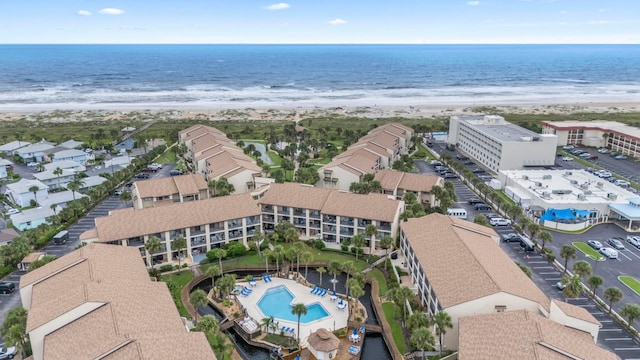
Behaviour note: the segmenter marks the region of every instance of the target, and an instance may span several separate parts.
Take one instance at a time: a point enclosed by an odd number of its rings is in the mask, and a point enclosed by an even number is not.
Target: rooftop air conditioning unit
[[[564,174],[568,176],[572,175],[572,172],[570,171],[565,171],[565,173]]]
[[[570,180],[570,183],[572,184],[576,184],[579,182],[576,180]]]
[[[608,199],[615,201],[617,199],[617,195],[613,193],[608,193],[607,196]]]
[[[584,195],[591,195],[592,193],[593,192],[589,190],[585,190],[584,193]]]
[[[552,175],[548,174],[547,175],[543,175],[542,179],[544,180],[548,180],[552,179]]]
[[[577,200],[586,200],[586,195],[582,194],[578,194],[577,198],[579,199]]]
[[[530,178],[526,175],[522,175],[522,179],[524,180],[528,180]]]
[[[589,188],[589,184],[588,183],[584,183],[580,185],[580,188],[584,190],[585,190]]]
[[[538,187],[542,187],[542,182],[537,182],[534,184]]]
[[[603,187],[603,183],[601,182],[597,182],[596,185],[597,187],[602,188]]]

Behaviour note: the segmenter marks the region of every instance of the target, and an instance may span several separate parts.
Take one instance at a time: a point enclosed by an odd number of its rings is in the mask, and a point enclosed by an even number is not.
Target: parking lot
[[[532,279],[548,297],[569,302],[585,309],[603,324],[599,334],[598,344],[614,352],[622,359],[640,359],[640,345],[635,341],[630,333],[619,325],[602,309],[593,301],[585,296],[574,299],[564,299],[561,290],[556,287],[557,282],[561,280],[563,273],[537,253],[526,253],[518,242],[501,242],[500,247],[515,261],[529,267],[532,271]],[[626,243],[626,250],[620,251],[618,260],[608,259],[598,262],[587,258],[577,249],[578,258],[569,262],[568,266],[570,270],[575,261],[587,259],[591,265],[596,274],[604,279],[604,284],[597,290],[600,296],[607,287],[616,286],[623,292],[624,298],[613,307],[617,312],[627,303],[638,303],[639,297],[617,280],[617,276],[622,275],[638,276],[637,269],[640,263],[640,250]],[[614,224],[603,224],[594,227],[584,234],[576,235],[553,232],[554,242],[546,245],[558,256],[561,246],[576,241],[585,242],[592,239],[598,240],[604,244],[609,237],[621,237],[626,239],[627,233],[621,228]],[[453,207],[466,208],[468,215],[467,220],[472,221],[477,215],[489,213],[484,211],[476,211],[473,205],[468,204],[468,199],[478,196],[458,179],[446,179],[454,184],[457,198],[457,202]],[[421,173],[434,175],[436,173],[431,165],[425,161],[416,161],[415,164]],[[567,162],[557,159],[558,168],[575,169],[585,168],[584,166],[574,161]],[[500,236],[513,232],[512,226],[498,226],[493,228]],[[450,156],[455,157],[456,153],[444,149],[444,144],[435,144],[434,149],[447,152]],[[476,168],[475,164],[468,164],[467,168]],[[558,258],[559,262],[563,263],[562,259]]]

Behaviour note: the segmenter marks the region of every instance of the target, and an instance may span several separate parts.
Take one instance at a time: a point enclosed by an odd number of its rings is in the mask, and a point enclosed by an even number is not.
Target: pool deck
[[[300,323],[300,335],[301,345],[306,345],[306,338],[313,332],[320,328],[324,328],[330,331],[341,329],[346,327],[349,313],[348,307],[340,310],[336,307],[339,300],[331,301],[329,292],[324,298],[310,293],[313,287],[308,287],[296,282],[295,280],[291,280],[273,277],[271,282],[266,283],[262,280],[257,281],[256,287],[250,287],[248,283],[238,283],[254,289],[249,296],[238,295],[237,299],[246,310],[248,315],[259,323],[264,318],[270,316],[267,314],[263,314],[257,304],[264,294],[268,289],[280,286],[285,285],[294,297],[291,303],[302,303],[306,305],[317,303],[322,305],[329,315],[321,319],[304,324]],[[275,322],[279,322],[279,327],[285,326],[293,328],[297,330],[297,321],[289,321],[276,318]],[[290,304],[283,304],[284,307]]]

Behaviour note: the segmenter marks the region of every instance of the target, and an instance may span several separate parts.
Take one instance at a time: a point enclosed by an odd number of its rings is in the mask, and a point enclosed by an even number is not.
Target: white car
[[[606,154],[610,151],[609,150],[605,148],[601,148],[597,150],[599,154],[600,153],[602,154]]]
[[[20,213],[19,209],[11,208],[7,210],[7,214],[10,215],[12,215]]]
[[[37,167],[38,165],[38,163],[36,162],[29,162],[28,164],[27,162],[27,167]]]
[[[610,259],[617,259],[618,257],[618,251],[612,248],[608,247],[603,247],[598,251],[602,254]]]
[[[608,178],[612,176],[612,174],[611,173],[607,171],[602,171],[602,170],[595,173],[594,174],[601,178]]]
[[[561,158],[563,159],[561,160],[566,161],[573,161],[573,158],[571,157],[565,157],[567,156]]]
[[[634,236],[627,236],[627,242],[635,247],[640,249],[640,237]]]
[[[17,353],[17,349],[16,347],[12,347],[6,348],[3,343],[0,347],[0,358],[1,360],[8,359],[13,359]]]
[[[564,150],[571,150],[575,148],[573,145],[566,145],[562,147]]]
[[[490,224],[493,226],[510,226],[511,224],[511,220],[506,219],[502,218],[493,218],[490,220]]]

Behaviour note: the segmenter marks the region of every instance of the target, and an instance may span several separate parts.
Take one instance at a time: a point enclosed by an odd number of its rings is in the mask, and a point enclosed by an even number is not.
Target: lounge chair
[[[319,296],[324,297],[326,295],[327,291],[326,289],[322,289],[320,293],[318,294]]]
[[[272,280],[270,276],[271,275],[267,275],[267,278],[268,282],[271,282]]]
[[[312,294],[317,291],[318,287],[319,286],[314,286],[314,288],[309,292],[312,293]]]

